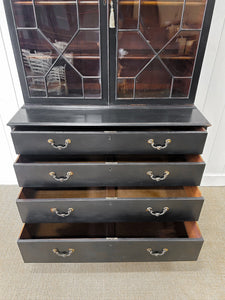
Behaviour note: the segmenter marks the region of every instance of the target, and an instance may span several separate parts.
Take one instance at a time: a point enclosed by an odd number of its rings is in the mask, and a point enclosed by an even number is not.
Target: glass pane
[[[39,75],[45,75],[50,68],[53,63],[58,56],[57,52],[54,49],[38,31],[33,29],[29,30],[23,29],[25,30],[18,30],[18,36],[22,54],[26,75],[30,76]]]
[[[206,3],[206,0],[186,0],[185,8],[184,12],[183,21],[183,28],[198,29],[200,29],[202,26],[202,22],[203,20]]]
[[[171,82],[172,78],[168,72],[159,60],[157,58],[152,61],[144,71],[137,77],[136,82],[136,98],[162,97],[169,97],[170,95]]]
[[[184,0],[162,0],[164,1],[158,0],[154,1],[146,0],[141,0],[140,15],[140,29],[145,37],[149,41],[151,45],[157,52],[180,30],[180,25],[182,14]]]
[[[87,76],[100,76],[100,67],[99,44],[99,31],[95,31],[93,30],[89,31],[87,30],[83,30],[78,33],[72,41],[68,47],[64,55],[67,59],[82,75]]]
[[[60,97],[82,97],[82,80],[81,78],[73,68],[63,59],[59,59],[54,66],[47,76],[47,82],[48,94],[49,96]]]
[[[28,0],[23,0],[19,1],[15,0],[11,0],[14,13],[15,22],[17,27],[33,27],[37,26],[35,24],[34,13],[33,8],[32,1]]]
[[[29,77],[28,79],[27,77],[27,82],[31,98],[32,97],[45,97],[46,95],[45,82],[43,77],[32,77],[34,78]]]
[[[100,91],[101,81],[100,79],[92,78],[84,78],[84,96],[86,97],[90,97],[99,98],[101,93]]]
[[[190,84],[191,82],[191,78],[174,78],[174,81],[172,93],[172,97],[188,97],[189,93]]]
[[[117,82],[117,97],[120,98],[133,98],[134,80],[135,79],[118,79]]]
[[[118,3],[118,23],[119,23],[118,27],[122,29],[137,29],[138,23],[139,5],[139,1],[135,0],[119,0]]]
[[[138,73],[154,55],[154,54],[147,42],[143,39],[139,33],[134,31],[128,31],[124,32],[118,32],[118,56],[117,77],[135,77]]]
[[[192,74],[195,58],[196,53],[198,45],[200,31],[181,31],[171,42],[161,53],[160,56],[171,72],[174,76],[181,77],[192,76]]]
[[[61,51],[65,48],[67,44],[75,33],[77,29],[76,1],[63,0],[54,0],[56,1],[47,0],[43,1],[35,0],[35,7],[38,26],[48,39]]]
[[[99,26],[99,11],[98,4],[99,0],[87,0],[89,1],[83,0],[79,0],[79,18],[80,28],[98,28]]]

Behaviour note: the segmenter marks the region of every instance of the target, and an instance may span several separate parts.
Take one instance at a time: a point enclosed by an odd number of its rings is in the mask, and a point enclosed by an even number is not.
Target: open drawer
[[[142,261],[146,262],[153,261],[180,261],[197,260],[203,241],[200,231],[196,222],[153,222],[129,223],[125,223],[50,223],[25,224],[20,237],[18,243],[24,262],[99,262],[127,262]]]
[[[118,127],[92,128],[79,127],[79,129],[72,127],[45,127],[19,126],[12,129],[11,135],[14,143],[15,149],[17,154],[40,155],[49,154],[53,155],[90,154],[139,154],[143,153],[148,154],[201,154],[204,146],[207,135],[207,130],[203,127],[143,127],[145,128],[131,127],[124,128]]]
[[[197,187],[166,187],[162,189],[157,187],[147,188],[123,188],[119,187],[107,188],[93,188],[56,189],[45,189],[23,188],[17,200],[17,205],[21,218],[24,223],[48,223],[53,222],[57,223],[64,222],[72,223],[77,222],[119,222],[130,221],[134,222],[141,221],[189,221],[198,220],[204,200],[201,193]]]
[[[89,155],[63,156],[36,156],[20,155],[14,166],[19,185],[22,187],[74,187],[105,186],[195,186],[199,186],[205,166],[205,164],[200,155],[107,155],[98,155],[94,156]]]

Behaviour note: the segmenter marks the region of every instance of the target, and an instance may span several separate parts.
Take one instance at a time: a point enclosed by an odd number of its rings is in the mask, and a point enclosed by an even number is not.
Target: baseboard
[[[225,186],[225,174],[205,174],[202,179],[201,186]]]
[[[0,178],[0,185],[18,185],[16,178],[17,177],[7,177],[3,178]]]

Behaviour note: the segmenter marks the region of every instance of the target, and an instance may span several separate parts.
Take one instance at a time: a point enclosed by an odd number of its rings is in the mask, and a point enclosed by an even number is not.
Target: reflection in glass
[[[174,78],[173,88],[172,93],[172,97],[188,97],[189,93],[190,84],[191,82],[191,78]]]
[[[183,21],[182,27],[186,29],[186,28],[195,29],[201,29],[203,20],[206,3],[206,0],[194,0],[196,1],[190,0],[186,0],[185,8],[184,12]]]
[[[40,0],[10,0],[12,4],[15,21],[18,28],[18,36],[29,92],[31,97],[62,97],[101,98],[100,42],[99,19],[99,0]],[[100,78],[91,78],[92,76]]]
[[[33,7],[32,2],[29,0],[24,0],[20,1],[16,0],[11,0],[14,14],[15,22],[17,27],[35,27],[35,21]]]
[[[38,26],[45,35],[57,48],[57,49],[62,51],[66,45],[75,33],[77,29],[76,1],[62,1],[58,0],[54,1],[48,1],[50,0],[44,1],[35,0],[35,7]]]
[[[137,29],[138,23],[139,5],[139,1],[135,0],[118,0],[118,25],[119,29]]]
[[[180,25],[184,0],[167,0],[163,1],[159,0],[154,1],[146,0],[141,0],[140,15],[140,29],[145,37],[150,43],[153,48],[158,52],[180,29]]]
[[[135,77],[138,73],[154,55],[154,54],[150,47],[147,43],[141,36],[138,32],[132,31],[126,32],[118,32],[118,56],[117,77]]]
[[[67,59],[82,75],[87,76],[100,76],[100,67],[99,44],[99,31],[91,30],[81,30],[74,38],[66,50],[64,55]]]
[[[101,94],[100,88],[101,84],[101,80],[96,78],[84,78],[84,95],[85,97],[100,98]]]
[[[28,77],[27,79],[28,89],[29,87],[29,92],[31,97],[44,97],[46,96],[45,81],[43,77]]]
[[[137,77],[136,82],[136,98],[155,97],[169,97],[170,93],[171,82],[172,78],[160,61],[156,58],[151,62],[149,66],[147,66],[145,70]]]
[[[24,29],[22,30],[18,30],[18,36],[21,50],[25,69],[26,75],[30,76],[39,75],[45,75],[50,68],[53,63],[58,56],[57,52],[54,49],[38,31],[32,29],[30,30]]]
[[[99,0],[90,0],[86,1],[82,0],[79,0],[79,20],[80,28],[98,28],[99,26],[99,10],[98,6]]]
[[[118,79],[117,82],[117,97],[120,98],[133,98],[134,80],[135,79]]]
[[[173,75],[180,77],[184,77],[192,76],[192,74],[195,58],[196,53],[198,45],[200,31],[181,31],[170,43],[161,53],[160,56],[163,61],[167,66]]]
[[[82,89],[82,80],[81,78],[73,68],[63,59],[59,59],[49,73],[46,78],[47,84],[48,94],[49,96],[62,97],[66,96],[67,97],[81,97],[83,96]]]

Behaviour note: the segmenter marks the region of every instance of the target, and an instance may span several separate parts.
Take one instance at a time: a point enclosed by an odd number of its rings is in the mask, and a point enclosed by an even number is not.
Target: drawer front
[[[144,199],[126,199],[126,200],[117,198],[107,199],[98,199],[86,200],[88,199],[72,200],[67,199],[59,200],[51,199],[41,200],[37,199],[29,200],[25,200],[17,199],[17,205],[21,218],[24,223],[48,223],[53,222],[58,223],[91,222],[116,222],[129,221],[133,222],[144,221],[191,221],[198,220],[204,200],[201,198],[159,199],[152,200]]]
[[[196,131],[143,131],[121,132],[117,131],[88,132],[80,132],[66,131],[68,132],[42,131],[27,132],[21,131],[15,131],[11,132],[16,152],[17,154],[34,154],[38,155],[49,154],[63,155],[68,154],[120,154],[127,153],[164,154],[201,154],[204,146],[207,134],[206,130]]]
[[[53,239],[19,240],[18,245],[25,263],[46,263],[99,262],[148,262],[171,261],[192,261],[197,259],[203,243],[203,239],[172,239],[153,238],[151,239],[113,239],[109,240],[105,239],[93,239],[92,241],[83,239],[77,239],[76,241],[73,239]],[[151,248],[153,252],[157,251],[162,254],[163,249],[168,249],[165,254],[158,256],[151,255],[149,251]],[[62,257],[57,255],[55,252],[62,253],[64,250],[68,256]]]
[[[43,164],[35,163],[15,163],[14,165],[19,185],[25,187],[62,187],[107,186],[179,186],[183,185],[190,186],[199,186],[201,180],[205,165],[203,162],[199,163],[190,163],[180,162],[168,163],[163,163],[83,163],[85,164],[77,163],[41,163]]]

